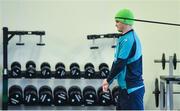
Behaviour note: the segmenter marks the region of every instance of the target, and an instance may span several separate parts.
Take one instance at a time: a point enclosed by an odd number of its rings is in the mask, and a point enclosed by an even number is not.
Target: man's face
[[[116,21],[116,26],[118,31],[121,32],[123,31],[124,25],[124,24],[116,20],[115,23]]]

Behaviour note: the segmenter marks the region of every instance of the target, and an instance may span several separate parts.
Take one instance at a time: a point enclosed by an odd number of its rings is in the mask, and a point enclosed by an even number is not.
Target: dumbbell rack
[[[11,39],[16,35],[20,35],[18,36],[25,35],[39,35],[40,37],[40,43],[36,44],[39,45],[45,45],[42,42],[42,35],[45,35],[45,32],[43,31],[9,31],[7,27],[3,27],[3,84],[2,82],[3,86],[2,101],[2,110],[7,110],[8,108],[8,44]],[[19,45],[23,45],[21,42]],[[21,36],[20,38],[20,43],[21,41]]]
[[[2,97],[3,95],[2,102],[2,109],[4,110],[8,110],[8,83],[9,79],[8,74],[9,76],[8,63],[8,44],[11,39],[12,38],[14,37],[12,36],[19,35],[40,35],[40,43],[38,44],[42,45],[42,39],[41,37],[43,32],[45,35],[45,32],[33,31],[8,31],[8,28],[7,27],[3,27],[3,90]],[[83,109],[95,109],[99,108],[97,109],[108,109],[111,107],[109,106],[98,106],[91,107],[85,106],[83,105],[84,108]],[[77,107],[73,107],[74,110],[74,108],[77,109],[82,109],[82,108],[81,107],[83,106],[75,106]],[[92,78],[91,82],[95,80],[96,81],[98,81],[96,80],[100,78],[93,78]],[[68,76],[67,78],[63,80],[62,78],[62,81],[68,80],[66,79],[70,79]],[[80,81],[78,83],[82,84],[81,83],[81,80],[84,81],[82,80],[84,79],[79,79]],[[25,74],[25,71],[22,71],[22,74]],[[63,106],[67,109],[69,108],[67,106]],[[18,80],[22,80],[25,78],[21,78]],[[37,106],[35,109],[40,107],[42,106]],[[40,72],[41,71],[37,71],[38,75]],[[26,106],[19,106],[23,108]],[[20,45],[23,45],[23,43],[20,43]],[[52,71],[52,73],[55,73],[55,71]],[[81,73],[84,73],[84,71],[81,71]],[[103,81],[99,81],[100,84]],[[50,110],[53,107],[49,107]],[[15,81],[14,80],[13,78],[12,81],[9,82]],[[68,70],[67,73],[70,73]],[[99,72],[95,72],[96,74]],[[30,80],[31,82],[30,78],[28,81]],[[89,82],[88,79],[87,82]],[[12,106],[14,107],[13,109],[16,107]],[[115,107],[113,106],[112,106],[113,108]],[[19,108],[18,106],[17,109]],[[82,78],[84,78],[83,76]],[[40,79],[39,77],[38,79]],[[54,78],[53,80],[55,80]],[[42,81],[44,81],[43,79]]]

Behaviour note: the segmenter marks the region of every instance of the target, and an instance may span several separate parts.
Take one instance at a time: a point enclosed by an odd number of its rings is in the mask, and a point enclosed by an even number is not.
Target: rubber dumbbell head
[[[99,74],[100,78],[104,79],[105,77],[106,79],[109,74],[110,73],[108,65],[105,63],[101,63],[99,66]]]
[[[10,105],[21,105],[23,101],[23,97],[22,88],[18,85],[14,85],[10,87],[9,90],[9,95],[8,100]]]
[[[25,87],[24,90],[24,104],[27,105],[31,105],[29,106],[36,105],[38,104],[38,97],[37,88],[36,87],[32,85],[29,85]]]
[[[91,79],[91,78],[95,78],[96,77],[95,72],[94,65],[91,63],[87,63],[84,67],[85,73],[84,74],[84,78]]]
[[[109,88],[107,92],[103,92],[102,87],[99,87],[97,92],[98,94],[98,101],[100,105],[107,106],[112,104],[112,98],[110,89]]]
[[[86,106],[95,106],[97,103],[97,97],[95,88],[91,86],[87,86],[83,89],[83,93],[84,103]]]
[[[36,78],[37,77],[36,72],[36,65],[34,61],[28,61],[26,64],[26,74],[23,76],[26,78]]]
[[[9,77],[14,78],[18,78],[22,77],[21,70],[21,66],[19,62],[16,61],[12,63],[11,66],[11,70],[9,76]]]
[[[41,67],[41,71],[40,78],[51,78],[52,76],[51,68],[49,63],[45,62],[43,62],[40,67]]]
[[[61,62],[60,62],[56,64],[55,69],[56,69],[55,74],[55,78],[66,78],[66,74],[65,65]]]
[[[81,74],[80,67],[77,63],[72,63],[70,66],[70,78],[75,79],[80,79],[81,78]]]
[[[121,88],[119,86],[115,86],[112,90],[113,104],[116,105],[117,105],[117,104],[119,97]]]
[[[52,105],[53,101],[53,97],[51,88],[50,87],[45,85],[45,86],[40,87],[39,92],[39,101],[40,105],[45,105],[49,106]]]
[[[71,86],[68,91],[69,99],[69,101],[70,105],[75,106],[79,106],[83,104],[83,99],[81,89],[77,86]]]
[[[53,92],[54,94],[54,103],[56,106],[67,105],[68,101],[68,96],[66,88],[62,86],[58,86],[56,87],[55,87]]]

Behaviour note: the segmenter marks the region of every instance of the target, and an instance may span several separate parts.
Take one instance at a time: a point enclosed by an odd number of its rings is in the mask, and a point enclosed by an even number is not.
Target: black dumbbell
[[[56,69],[55,74],[55,78],[66,78],[66,74],[65,65],[62,63],[60,62],[56,64],[55,69]]]
[[[83,93],[84,103],[86,106],[93,106],[97,105],[97,97],[95,88],[91,86],[87,86],[83,89]]]
[[[52,105],[53,101],[53,97],[51,88],[50,87],[45,85],[45,86],[40,87],[39,92],[39,101],[40,105],[45,105],[49,106]]]
[[[120,93],[121,88],[119,86],[115,86],[112,90],[113,102],[114,105],[117,105],[117,103]]]
[[[105,77],[106,79],[109,74],[110,73],[108,65],[105,63],[101,63],[99,66],[99,77],[103,79],[104,79]]]
[[[62,86],[58,86],[56,87],[55,87],[53,92],[54,94],[54,103],[56,106],[67,105],[68,101],[68,96],[66,88]]]
[[[89,79],[97,77],[95,76],[95,72],[94,65],[91,63],[87,63],[84,67],[85,73],[84,74],[84,78],[85,78]]]
[[[80,79],[81,78],[81,74],[80,67],[77,63],[72,63],[70,66],[70,78],[75,79]]]
[[[9,101],[8,99],[10,105],[21,105],[23,101],[23,97],[22,88],[18,85],[14,85],[10,87],[9,90],[9,99],[8,97]]]
[[[32,85],[29,85],[25,87],[24,92],[24,105],[31,105],[29,106],[33,105],[37,105],[38,103],[38,97],[37,88],[36,87]]]
[[[24,76],[26,78],[36,78],[36,66],[35,62],[31,61],[28,61],[26,64],[26,72]]]
[[[9,77],[15,78],[19,78],[22,77],[21,70],[21,66],[19,62],[16,61],[12,63],[11,66],[11,70],[9,74]]]
[[[103,92],[102,87],[99,87],[97,91],[98,97],[99,106],[100,105],[107,106],[112,104],[112,98],[110,89],[109,88],[107,92]]]
[[[83,104],[83,99],[81,89],[77,86],[71,86],[68,91],[69,99],[69,101],[70,105],[75,106],[79,106]]]
[[[45,62],[43,62],[40,67],[41,67],[41,71],[40,78],[51,78],[52,76],[51,68],[49,63]]]

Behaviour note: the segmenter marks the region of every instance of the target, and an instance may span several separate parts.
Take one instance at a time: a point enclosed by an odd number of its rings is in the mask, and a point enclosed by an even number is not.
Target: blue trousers
[[[126,89],[120,90],[120,95],[118,97],[118,101],[116,106],[116,110],[144,110],[144,104],[143,100],[145,91],[145,88],[143,87],[139,89],[129,94],[128,94]]]

